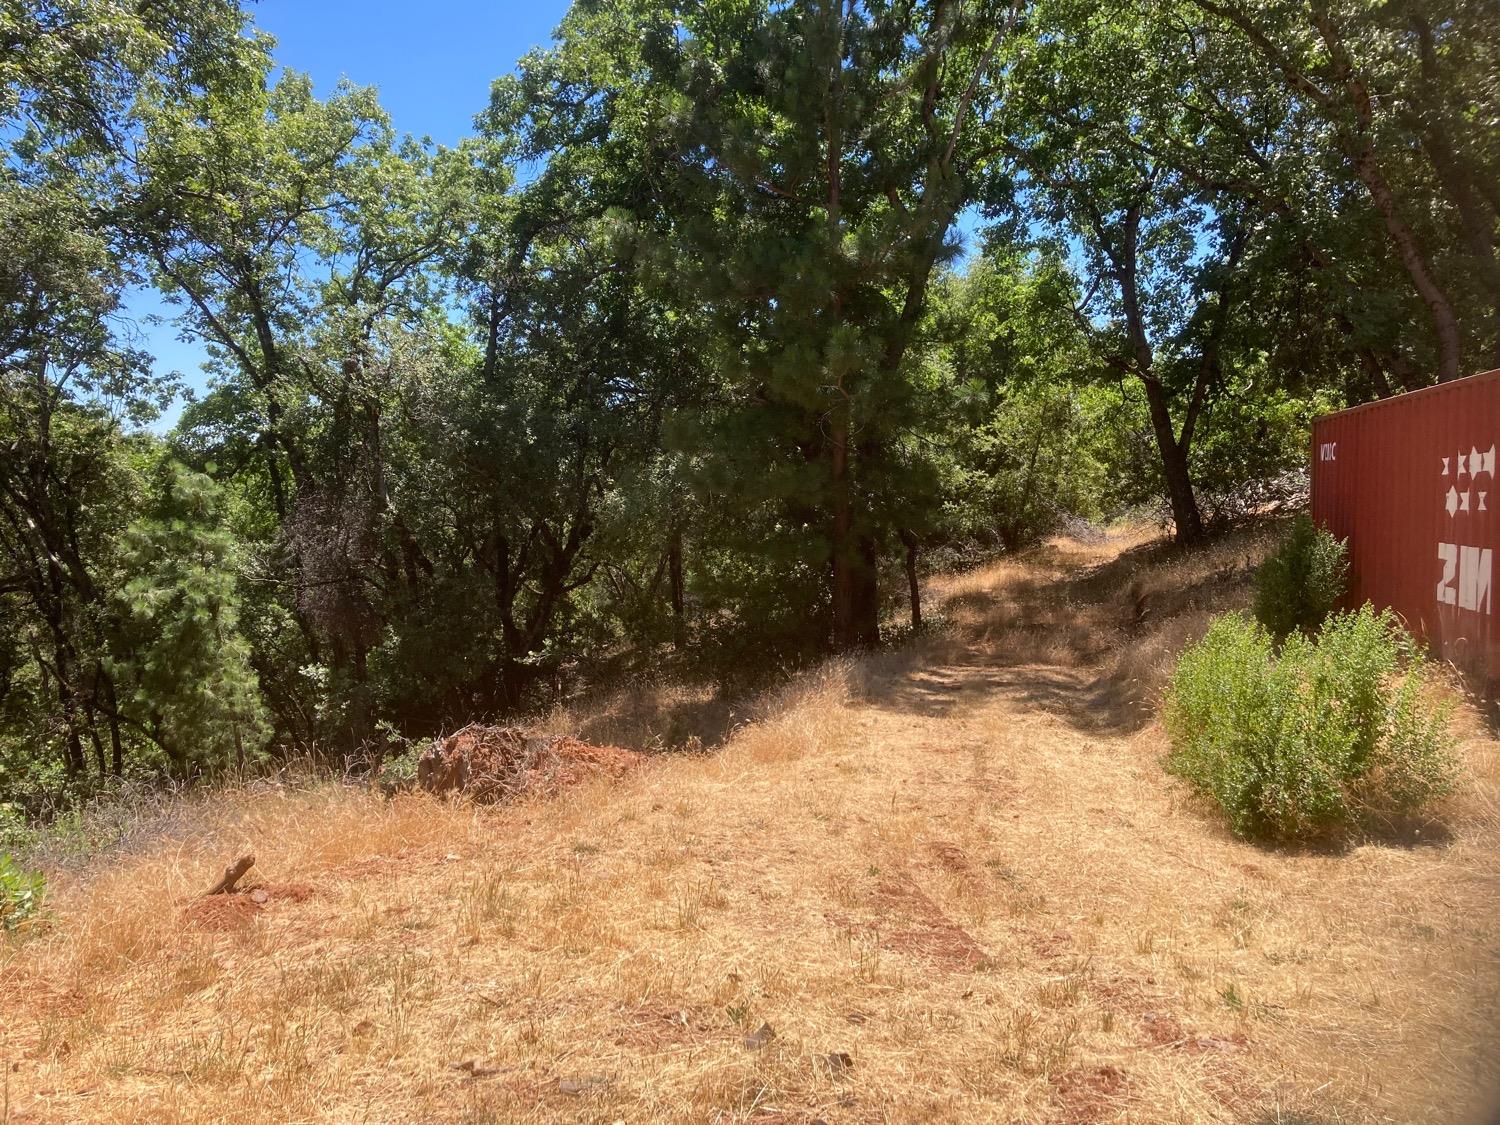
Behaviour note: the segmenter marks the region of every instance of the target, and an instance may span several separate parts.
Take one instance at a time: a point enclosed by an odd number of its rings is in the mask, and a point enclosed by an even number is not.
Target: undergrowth
[[[1427,664],[1390,613],[1367,608],[1330,618],[1313,638],[1293,633],[1278,652],[1266,628],[1236,613],[1217,618],[1201,641],[1183,653],[1168,693],[1165,719],[1173,744],[1167,767],[1222,808],[1236,834],[1287,842],[1329,837],[1413,813],[1451,790],[1458,771],[1448,727],[1449,707],[1430,703]]]
[[[0,852],[0,926],[7,930],[15,929],[39,912],[45,896],[46,884],[45,877],[39,872],[22,868],[9,853]]]
[[[1310,635],[1324,623],[1348,587],[1349,569],[1347,543],[1315,525],[1309,516],[1301,513],[1294,521],[1287,537],[1262,565],[1257,574],[1254,612],[1258,621],[1278,640],[1297,632]]]

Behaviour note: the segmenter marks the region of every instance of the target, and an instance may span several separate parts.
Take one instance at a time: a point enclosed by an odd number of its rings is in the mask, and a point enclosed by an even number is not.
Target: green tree
[[[173,772],[180,776],[233,764],[241,767],[262,748],[268,732],[246,641],[240,633],[234,538],[225,524],[222,497],[212,479],[166,460],[159,463],[146,509],[124,532],[119,566],[128,577],[115,594],[119,623],[111,669],[120,685],[121,707],[166,752]]]
[[[1144,396],[1179,542],[1197,541],[1206,532],[1190,469],[1193,443],[1205,410],[1225,384],[1226,340],[1235,324],[1236,304],[1247,297],[1244,265],[1262,229],[1252,200],[1184,173],[1166,154],[1210,144],[1209,127],[1181,95],[1192,76],[1191,56],[1175,25],[1154,13],[1105,12],[1071,0],[1037,5],[1028,37],[1014,59],[1017,95],[1009,109],[1013,133],[1009,148],[1025,176],[1035,214],[1079,245],[1086,281],[1077,316],[1104,362],[1138,383]]]
[[[1224,0],[1193,0],[1206,17],[1213,47],[1256,60],[1260,97],[1289,97],[1304,108],[1304,134],[1329,170],[1358,184],[1426,317],[1435,347],[1432,366],[1439,381],[1457,378],[1478,355],[1492,361],[1500,352],[1500,260],[1496,254],[1500,199],[1493,187],[1499,168],[1492,130],[1475,129],[1494,104],[1500,17],[1487,3],[1432,4],[1427,0],[1382,4],[1366,0],[1323,0],[1304,6]]]
[[[980,138],[997,79],[996,56],[1014,16],[1005,5],[639,3],[623,10],[580,5],[563,27],[537,117],[546,121],[561,104],[598,96],[663,178],[674,282],[714,315],[713,358],[722,389],[716,409],[701,418],[700,440],[739,455],[739,470],[718,477],[738,490],[743,507],[772,504],[826,574],[831,639],[838,648],[875,642],[880,614],[877,561],[886,534],[880,490],[915,397],[913,344],[920,333],[930,278],[956,251],[951,235],[956,215],[973,197],[990,150]]]

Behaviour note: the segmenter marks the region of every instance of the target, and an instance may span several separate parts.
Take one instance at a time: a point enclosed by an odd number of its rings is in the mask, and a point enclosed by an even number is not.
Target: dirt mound
[[[230,932],[248,929],[262,909],[262,904],[242,892],[203,897],[194,901],[182,910],[182,918],[189,927],[210,932]]]
[[[642,755],[619,747],[594,745],[566,736],[537,735],[519,728],[473,724],[430,746],[418,760],[417,779],[421,788],[438,795],[461,794],[479,803],[492,803],[532,790],[550,791],[573,785],[600,774],[616,778],[641,763]]]
[[[181,912],[184,922],[191,928],[214,932],[231,932],[247,929],[269,904],[280,901],[302,903],[317,895],[317,889],[305,883],[288,883],[282,884],[260,883],[237,888],[227,893],[205,895],[190,902]]]

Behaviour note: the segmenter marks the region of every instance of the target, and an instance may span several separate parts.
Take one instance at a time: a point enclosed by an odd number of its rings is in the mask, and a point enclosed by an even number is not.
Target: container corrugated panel
[[[1500,487],[1496,484],[1497,446],[1500,442],[1500,374],[1500,369],[1322,417],[1313,426],[1312,507],[1314,520],[1349,542],[1352,576],[1351,605],[1366,601],[1395,610],[1413,632],[1426,638],[1434,654],[1453,662],[1494,689],[1500,681],[1500,632],[1496,626],[1495,560],[1500,553]]]

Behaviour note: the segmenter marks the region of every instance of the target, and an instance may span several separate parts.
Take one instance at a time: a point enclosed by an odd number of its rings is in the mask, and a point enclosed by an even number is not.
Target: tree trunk
[[[833,513],[830,543],[832,550],[832,576],[833,646],[838,652],[879,645],[878,546],[872,534],[854,534],[849,459],[847,403],[836,408],[832,428],[831,468],[833,481]]]
[[[1138,204],[1127,210],[1119,248],[1113,255],[1133,361],[1133,370],[1145,389],[1152,426],[1163,468],[1164,479],[1175,525],[1175,539],[1180,544],[1196,543],[1204,538],[1204,526],[1195,496],[1188,464],[1186,444],[1178,439],[1171,416],[1167,393],[1156,374],[1154,366],[1154,351],[1148,337],[1137,284],[1140,208]]]
[[[1428,309],[1437,337],[1439,357],[1438,366],[1438,382],[1448,382],[1462,375],[1460,330],[1450,299],[1433,276],[1425,254],[1415,234],[1399,213],[1395,198],[1379,167],[1371,147],[1366,141],[1355,159],[1356,172],[1365,184],[1417,292]]]
[[[1202,541],[1205,537],[1205,529],[1191,479],[1186,450],[1175,436],[1163,388],[1155,376],[1143,379],[1153,429],[1162,463],[1165,483],[1174,521],[1176,542],[1184,545]]]
[[[673,617],[672,631],[674,649],[681,651],[686,645],[685,590],[683,570],[683,544],[681,529],[674,526],[671,532],[668,553],[668,565],[671,605]]]
[[[1422,111],[1408,115],[1411,125],[1422,138],[1423,147],[1448,197],[1458,214],[1464,238],[1489,295],[1496,332],[1495,347],[1500,350],[1500,260],[1496,257],[1494,221],[1480,193],[1473,170],[1463,158],[1446,122],[1441,87],[1442,70],[1431,25],[1420,11],[1410,10],[1407,18],[1418,37],[1421,80]],[[1493,360],[1500,365],[1500,351]]]
[[[123,774],[123,748],[116,694],[112,679],[107,674],[104,678],[105,698],[108,709],[111,749],[111,763],[113,776],[120,778]]]
[[[872,648],[879,645],[880,602],[878,576],[878,542],[872,534],[862,534],[857,537],[854,574],[854,644],[861,648]]]
[[[102,741],[99,734],[96,717],[91,710],[88,714],[88,732],[94,755],[98,777],[102,782],[107,776],[107,761]]]
[[[908,529],[902,529],[899,534],[905,550],[905,570],[907,579],[910,607],[910,621],[913,632],[919,632],[922,627],[922,616],[918,562],[919,542],[917,536]]]
[[[848,402],[842,400],[834,408],[831,425],[830,471],[833,505],[830,539],[832,571],[832,590],[833,646],[839,650],[856,647],[855,628],[855,562],[851,537],[852,515],[848,476],[849,444]]]
[[[1489,298],[1496,352],[1492,353],[1492,361],[1500,366],[1500,262],[1495,253],[1493,224],[1461,168],[1447,136],[1441,129],[1433,128],[1424,136],[1424,146],[1450,201],[1457,212],[1466,245]]]
[[[1365,185],[1417,293],[1428,308],[1437,338],[1439,357],[1438,381],[1445,382],[1461,376],[1461,335],[1451,301],[1432,273],[1430,262],[1414,231],[1403,218],[1395,195],[1383,171],[1372,134],[1375,121],[1375,102],[1325,2],[1312,5],[1311,18],[1329,53],[1335,79],[1341,89],[1345,103],[1354,112],[1355,124],[1352,128],[1335,122],[1360,181]],[[1326,93],[1322,94],[1326,104],[1333,104]]]

